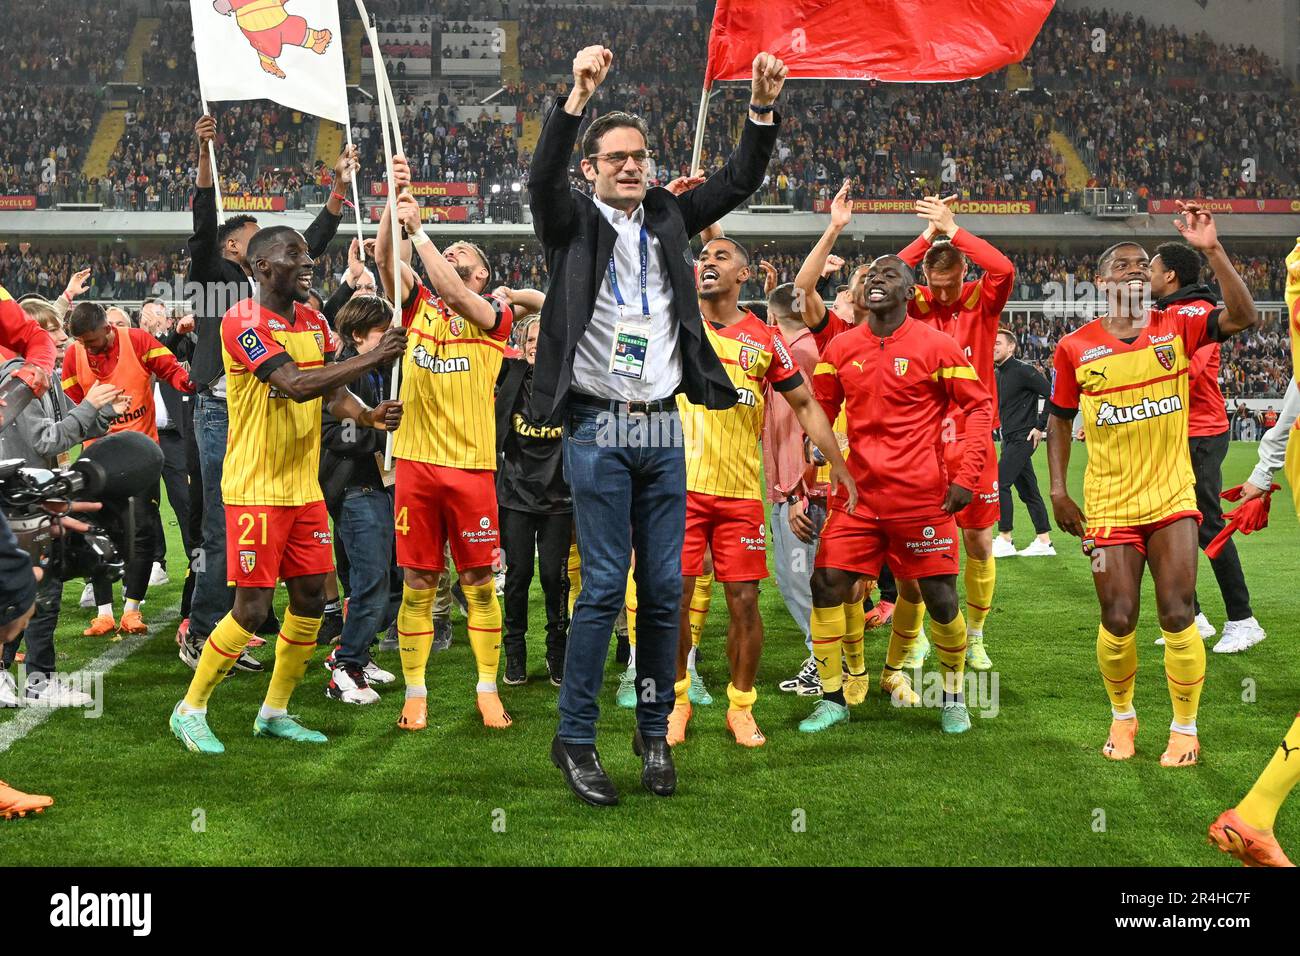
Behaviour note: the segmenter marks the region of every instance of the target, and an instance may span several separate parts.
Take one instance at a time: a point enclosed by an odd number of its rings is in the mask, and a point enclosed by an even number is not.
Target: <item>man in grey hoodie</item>
[[[115,416],[127,405],[120,389],[103,382],[91,388],[82,402],[74,406],[60,388],[58,371],[68,339],[54,309],[44,300],[33,296],[19,303],[25,312],[48,332],[56,345],[56,372],[46,393],[26,407],[11,426],[0,432],[0,459],[22,458],[28,466],[52,469],[67,466],[67,452],[85,440],[105,435]],[[37,586],[35,613],[21,638],[4,646],[0,662],[0,707],[20,706],[20,695],[11,669],[21,639],[26,641],[26,687],[23,694],[31,704],[37,701],[44,706],[85,706],[91,702],[86,694],[60,683],[53,675],[55,664],[54,635],[58,624],[63,581],[49,574]],[[4,383],[24,362],[20,357],[0,365],[0,384]]]

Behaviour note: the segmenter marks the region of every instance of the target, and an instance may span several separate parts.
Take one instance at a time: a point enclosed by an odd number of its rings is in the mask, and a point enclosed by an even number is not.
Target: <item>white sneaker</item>
[[[369,686],[363,670],[354,666],[340,665],[334,668],[331,679],[326,689],[327,697],[347,703],[361,705],[377,703],[380,699],[379,694]]]
[[[1006,558],[1015,556],[1019,553],[1015,547],[1014,542],[999,535],[994,538],[992,549],[992,554],[994,558]]]
[[[1053,545],[1050,541],[1042,543],[1039,539],[1035,539],[1031,544],[1024,549],[1018,552],[1019,556],[1025,557],[1046,556],[1055,556],[1056,552]]]
[[[1194,622],[1199,633],[1202,639],[1208,639],[1216,634],[1216,629],[1209,621],[1204,613],[1197,614]]]
[[[93,584],[87,581],[80,598],[79,605],[82,608],[90,609],[96,607]]]
[[[494,579],[496,596],[500,597],[504,595],[505,585],[505,571],[500,571],[495,574]]]
[[[20,706],[15,678],[9,670],[0,668],[0,708],[15,708]]]
[[[394,683],[396,679],[394,674],[383,669],[372,660],[367,663],[363,669],[366,678],[369,683],[379,685],[384,685]]]
[[[1255,619],[1251,617],[1240,621],[1229,621],[1224,623],[1221,640],[1212,649],[1217,653],[1237,653],[1243,651],[1265,639],[1266,634]]]
[[[87,694],[63,683],[51,677],[48,682],[41,685],[28,684],[26,691],[28,706],[35,706],[51,708],[85,708],[93,704],[93,698]]]
[[[170,579],[164,567],[158,562],[154,562],[149,582],[149,586],[163,586],[170,583]]]

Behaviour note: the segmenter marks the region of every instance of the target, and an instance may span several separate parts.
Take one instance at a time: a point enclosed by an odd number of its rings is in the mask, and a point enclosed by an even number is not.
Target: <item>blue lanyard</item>
[[[643,224],[640,231],[640,291],[642,303],[642,314],[648,317],[650,313],[647,290],[648,282],[648,232]],[[619,307],[625,310],[626,304],[621,293],[616,272],[615,257],[612,253],[608,265],[608,273],[611,290]]]

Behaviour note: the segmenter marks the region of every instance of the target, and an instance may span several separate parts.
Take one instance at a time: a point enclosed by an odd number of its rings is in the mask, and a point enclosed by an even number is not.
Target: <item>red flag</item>
[[[710,38],[705,87],[715,80],[749,80],[753,58],[764,50],[784,60],[792,78],[871,79],[890,81],[955,81],[979,77],[1024,58],[1053,5],[1053,0],[718,0]]]

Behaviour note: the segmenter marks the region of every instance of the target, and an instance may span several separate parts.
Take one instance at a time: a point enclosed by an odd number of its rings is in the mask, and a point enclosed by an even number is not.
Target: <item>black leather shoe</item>
[[[652,793],[659,796],[670,796],[674,794],[677,783],[677,777],[671,753],[665,737],[643,737],[639,729],[634,731],[633,744],[633,753],[642,758],[643,768],[641,779],[643,786]]]
[[[594,751],[573,755],[558,737],[553,738],[551,749],[551,759],[555,766],[560,769],[573,793],[584,802],[598,806],[610,806],[618,804],[618,793],[599,761],[598,754]]]

